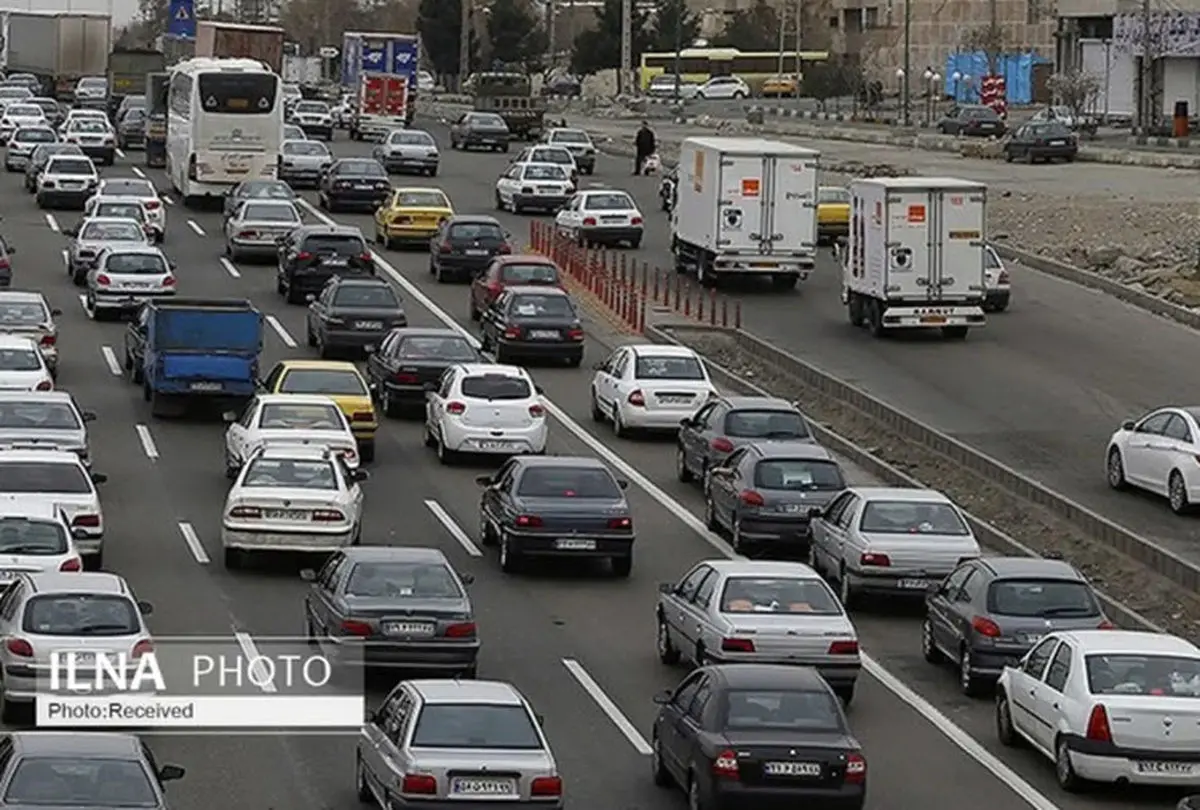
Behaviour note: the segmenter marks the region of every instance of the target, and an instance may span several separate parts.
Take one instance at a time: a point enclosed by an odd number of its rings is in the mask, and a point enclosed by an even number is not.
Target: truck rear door
[[[721,155],[718,179],[717,246],[720,251],[754,251],[765,254],[771,250],[769,227],[770,221],[767,187],[768,173],[767,158],[760,155],[727,155]]]
[[[934,270],[938,297],[951,300],[964,300],[983,297],[985,293],[985,244],[984,239],[985,195],[979,191],[961,190],[946,190],[933,193],[934,233],[940,234],[940,239],[935,240],[935,255]]]
[[[886,279],[884,286],[887,297],[894,300],[917,301],[937,300],[937,275],[934,268],[931,222],[931,193],[926,189],[889,189],[886,202],[887,218],[885,223]]]
[[[405,117],[407,109],[408,87],[407,77],[402,76],[388,75],[385,81],[386,91],[385,114],[392,117]]]
[[[810,254],[816,251],[816,230],[818,174],[818,162],[814,159],[798,157],[775,157],[766,159],[767,178],[771,185],[766,191],[773,251],[777,253],[794,255],[799,253]]]
[[[362,79],[362,95],[360,107],[361,115],[383,115],[386,108],[387,96],[387,85],[385,77],[381,75],[365,75]]]

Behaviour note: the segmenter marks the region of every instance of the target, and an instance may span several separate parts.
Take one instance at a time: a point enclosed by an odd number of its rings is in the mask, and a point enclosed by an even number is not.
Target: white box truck
[[[962,339],[972,327],[984,326],[986,215],[986,186],[976,182],[947,178],[907,177],[854,180],[851,184],[851,221],[848,242],[839,246],[843,267],[843,299],[853,326],[866,325],[877,338],[894,329],[940,328],[946,338]]]
[[[815,263],[817,236],[817,195],[820,152],[777,141],[751,137],[692,137],[681,143],[677,184],[677,201],[672,213],[672,247],[677,271],[694,273],[703,285],[714,286],[729,276],[759,276],[769,278],[776,289],[789,290],[811,273]]]

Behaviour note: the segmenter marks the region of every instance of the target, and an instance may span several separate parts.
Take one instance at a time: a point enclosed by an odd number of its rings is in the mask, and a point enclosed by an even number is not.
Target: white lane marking
[[[861,656],[864,668],[881,683],[971,757],[1037,810],[1060,810],[1053,803],[1019,775],[993,756],[968,734],[864,652]],[[614,467],[723,555],[729,558],[739,558],[722,539],[709,531],[696,516],[589,433],[553,402],[543,396],[543,401],[553,417],[586,446]],[[382,255],[372,251],[376,264],[416,301],[447,327],[459,333],[478,347],[478,342],[472,334],[386,261]],[[338,223],[301,198],[300,205],[321,222],[332,225]]]
[[[197,235],[201,237],[206,237],[206,232],[193,220],[189,219],[187,222],[188,227]]]
[[[146,178],[146,176],[142,169],[136,166],[132,166],[131,171],[138,177],[144,179]]]
[[[64,265],[69,265],[70,259],[69,251],[65,249],[61,251],[61,255]]]
[[[567,658],[561,661],[568,671],[630,743],[641,755],[650,755],[654,750],[642,735],[579,662],[575,659]]]
[[[43,215],[48,227],[54,232],[57,233],[61,232],[59,224],[53,214],[48,212]]]
[[[197,562],[202,565],[207,565],[211,561],[197,533],[191,523],[183,521],[179,521],[178,528],[180,533],[189,550]]]
[[[224,257],[220,257],[219,261],[224,270],[233,278],[240,278],[241,274],[230,260]]]
[[[114,351],[110,346],[105,345],[100,347],[101,354],[107,367],[114,376],[123,376],[123,368]]]
[[[276,333],[285,345],[290,348],[296,348],[298,344],[286,329],[276,316],[268,314],[265,318],[270,326]]]
[[[425,506],[469,555],[473,557],[483,557],[483,552],[470,538],[449,513],[435,500],[424,500]]]
[[[144,424],[136,424],[135,429],[140,443],[145,454],[149,459],[154,460],[159,459],[159,452],[157,448],[152,435],[148,426]]]
[[[169,195],[164,194],[160,197],[166,205],[175,205],[174,201]]]
[[[88,313],[87,302],[87,298],[86,294],[81,293],[78,297],[79,302],[85,313],[91,315]]]
[[[116,156],[123,159],[126,157],[126,153],[120,149],[116,149],[115,152]]]
[[[256,645],[249,634],[241,631],[235,631],[234,636],[243,653],[247,659],[254,662],[251,666],[248,674],[250,680],[264,692],[269,693],[276,693],[278,690],[272,678],[272,674],[264,663]]]

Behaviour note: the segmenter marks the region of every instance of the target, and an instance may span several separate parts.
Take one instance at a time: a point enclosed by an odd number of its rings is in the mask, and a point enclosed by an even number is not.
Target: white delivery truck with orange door
[[[677,201],[672,213],[672,247],[677,271],[694,273],[702,284],[714,287],[722,278],[754,276],[769,278],[776,289],[789,290],[811,273],[815,263],[817,236],[817,195],[820,152],[786,143],[753,137],[693,137],[681,143],[677,183]]]
[[[851,220],[848,240],[838,245],[843,267],[843,299],[853,326],[866,325],[877,338],[894,329],[938,328],[946,338],[963,339],[971,328],[984,326],[986,235],[985,230],[986,186],[976,182],[948,178],[906,177],[855,180],[851,184]]]

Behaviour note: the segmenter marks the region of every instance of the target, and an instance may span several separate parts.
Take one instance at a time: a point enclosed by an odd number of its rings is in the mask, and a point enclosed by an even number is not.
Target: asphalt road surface
[[[656,691],[675,685],[684,673],[657,663],[651,617],[658,583],[677,579],[694,561],[719,554],[698,529],[701,501],[696,491],[673,481],[670,443],[616,440],[588,420],[588,370],[536,369],[534,374],[561,416],[552,422],[550,453],[600,455],[627,477],[639,537],[633,576],[626,582],[575,572],[514,578],[500,575],[493,552],[477,549],[478,469],[442,468],[422,445],[417,423],[386,421],[366,494],[365,543],[438,546],[459,569],[477,576],[472,589],[484,644],[479,675],[517,683],[540,712],[564,774],[570,806],[584,810],[681,809],[682,797],[653,787],[646,754]],[[41,289],[61,311],[61,385],[100,416],[92,431],[95,467],[111,477],[101,491],[107,519],[106,562],[156,607],[150,623],[156,636],[247,633],[253,638],[300,635],[303,585],[294,566],[262,567],[230,575],[220,566],[219,517],[228,485],[223,475],[221,424],[152,420],[137,388],[121,378],[119,360],[123,326],[87,320],[64,271],[62,227],[74,221],[75,213],[43,214],[13,176],[0,177],[0,210],[6,235],[19,249],[16,287]],[[850,719],[869,756],[871,809],[948,809],[985,797],[990,810],[1168,807],[1176,797],[1127,791],[1075,799],[1054,787],[1051,766],[1026,752],[1000,749],[993,739],[991,702],[961,697],[953,673],[926,665],[919,655],[917,612],[880,611],[855,617],[875,675],[864,674]],[[159,759],[188,768],[186,780],[169,785],[173,808],[202,810],[215,806],[315,810],[354,807],[354,737],[169,737],[152,741]],[[172,193],[166,250],[177,262],[182,296],[250,298],[269,318],[264,370],[281,357],[304,357],[304,308],[285,305],[274,291],[274,267],[223,263],[220,214],[186,212]],[[424,253],[387,252],[384,272],[396,282],[408,304],[410,323],[428,326],[466,317],[466,289],[432,283]],[[411,183],[444,187],[462,213],[492,209],[492,181],[503,165],[500,155],[450,153],[447,147],[440,177]],[[838,336],[843,345],[868,347],[867,355],[923,353],[930,367],[946,370],[945,353],[961,347],[868,344],[851,334]],[[802,295],[756,299],[767,313],[810,309],[828,283],[819,280]],[[597,179],[628,186],[624,163],[601,158]],[[646,255],[661,251],[665,233],[654,218]],[[105,176],[140,174],[128,159],[121,159]],[[592,336],[584,369],[607,354]],[[368,216],[337,215],[336,220],[370,229]],[[500,215],[514,233],[527,227],[527,219]],[[947,375],[947,382],[974,389],[981,380]],[[1012,321],[1036,309],[1023,294]],[[986,349],[990,337],[970,340],[960,351]],[[337,143],[340,154],[364,154],[365,146]],[[646,200],[652,181],[640,180],[632,188]],[[146,173],[165,191],[169,188],[161,172]]]

